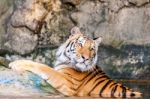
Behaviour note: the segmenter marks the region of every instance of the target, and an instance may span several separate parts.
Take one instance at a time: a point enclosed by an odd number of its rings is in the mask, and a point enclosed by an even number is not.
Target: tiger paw
[[[9,65],[9,69],[10,68],[15,71],[26,71],[28,68],[28,64],[27,66],[28,62],[31,62],[28,60],[17,60],[13,62],[12,61]]]

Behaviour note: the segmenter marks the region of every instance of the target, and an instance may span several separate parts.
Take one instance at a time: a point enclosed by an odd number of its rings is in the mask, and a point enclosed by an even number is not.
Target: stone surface
[[[83,4],[79,5],[78,9],[79,11],[72,13],[71,17],[77,24],[80,28],[83,28],[83,31],[88,34],[95,37],[102,36],[104,39],[104,44],[111,45],[115,47],[119,47],[121,43],[123,45],[127,43],[128,44],[142,45],[143,44],[150,44],[149,39],[150,39],[150,35],[149,18],[150,18],[149,13],[150,9],[149,5],[139,8],[135,6],[134,8],[130,7],[132,5],[129,5],[129,2],[127,3],[124,2],[119,0],[114,0],[116,1],[110,0],[112,1],[104,1],[104,3],[88,1]],[[129,7],[125,7],[128,6],[130,6]]]
[[[24,27],[20,28],[15,28],[10,25],[9,26],[9,27],[7,31],[7,36],[6,34],[7,42],[6,41],[5,45],[7,48],[8,49],[11,51],[11,50],[16,52],[20,54],[25,54],[29,53],[34,50],[37,44],[38,37],[36,36],[38,35],[31,34],[33,33]]]
[[[150,68],[150,46],[139,46],[131,45],[127,45],[120,48],[122,50],[119,50],[110,46],[108,47],[101,46],[99,51],[98,58],[98,66],[99,66],[111,77],[121,79],[141,79],[141,80],[145,79],[149,80],[150,78],[150,72],[149,74]]]
[[[69,32],[69,30],[73,25],[73,24],[70,19],[69,21],[69,16],[66,14],[67,15],[63,14],[66,13],[65,11],[61,9],[61,2],[58,0],[57,1],[53,0],[38,0],[40,1],[34,0],[28,0],[20,1],[16,0],[15,4],[15,8],[16,8],[13,12],[13,13],[7,25],[6,38],[5,46],[9,51],[13,51],[22,55],[30,53],[36,48],[41,47],[55,47],[60,45],[64,40]],[[23,38],[21,39],[16,39],[18,38]],[[16,46],[17,44],[17,48]]]
[[[5,35],[6,24],[5,24],[13,11],[13,0],[0,0],[0,51],[5,48],[3,48]]]
[[[133,44],[138,45],[149,44],[150,33],[149,26],[149,16],[150,18],[149,11],[149,1],[147,0],[139,1],[141,0],[97,0],[93,1],[89,0],[86,1],[82,0],[73,0],[75,1],[62,0],[62,3],[58,0],[55,3],[53,0],[49,1],[44,1],[40,0],[38,1],[32,0],[18,1],[16,0],[15,5],[16,8],[13,13],[9,22],[8,21],[7,35],[6,40],[8,40],[6,43],[6,47],[18,53],[22,54],[26,54],[33,51],[35,48],[42,47],[54,47],[59,46],[63,42],[64,42],[69,33],[69,30],[75,25],[79,26],[85,33],[92,37],[96,37],[101,36],[104,38],[104,44],[119,48],[121,46],[127,44]],[[34,43],[31,43],[28,51],[20,45],[18,44],[22,49],[16,49],[11,42],[22,42],[21,39],[17,41],[13,39],[9,40],[8,38],[12,38],[10,36],[15,34],[17,31],[21,31],[17,35],[23,34],[25,32],[31,36],[29,41],[34,41]],[[66,8],[71,6],[66,4],[68,3],[75,6],[69,10]],[[33,35],[37,37],[35,40],[31,40]],[[10,32],[14,30],[14,34]],[[21,44],[27,43],[26,41]],[[66,5],[65,7],[62,5]]]
[[[58,94],[58,92],[50,85],[44,80],[38,76],[32,73],[28,72],[24,72],[20,73],[15,71],[13,71],[2,66],[0,61],[0,90],[1,88],[0,93],[1,95],[5,95],[22,96],[44,96],[53,94],[54,95]]]
[[[125,43],[139,45],[146,44],[150,44],[150,40],[149,42],[150,36],[150,24],[149,26],[150,20],[149,21],[150,16],[150,7],[144,8],[125,8],[120,11],[117,15],[115,19],[116,19],[114,27],[115,31],[113,32],[118,33],[115,35],[119,35],[114,38],[118,38],[117,37],[125,42]]]
[[[78,7],[79,11],[77,12],[75,12],[71,14],[71,18],[75,21],[80,28],[84,30],[83,31],[87,34],[92,37],[96,29],[98,24],[103,23],[106,19],[106,17],[102,14],[105,14],[106,13],[106,9],[104,9],[104,7],[101,3],[97,3],[89,1],[86,2]],[[104,16],[105,17],[98,17],[100,16]]]
[[[149,0],[129,0],[129,2],[134,4],[138,6],[141,6],[145,4],[149,3]]]
[[[76,5],[80,4],[82,0],[62,0],[63,3],[67,3],[70,4],[68,3],[75,5]]]

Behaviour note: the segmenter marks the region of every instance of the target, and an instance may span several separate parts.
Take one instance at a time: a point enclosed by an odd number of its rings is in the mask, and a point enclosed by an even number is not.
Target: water
[[[114,99],[112,98],[100,98],[84,97],[66,97],[60,94],[51,94],[45,93],[42,95],[43,94],[38,94],[28,95],[24,94],[23,96],[21,95],[17,96],[9,95],[5,96],[7,95],[2,95],[1,93],[0,98],[0,99],[4,99],[8,98],[7,99],[9,98],[18,99],[22,98],[27,99],[32,99],[34,98],[39,99],[37,98],[44,99],[55,99],[53,98],[58,99],[67,99],[65,98],[70,99],[84,99],[82,98],[91,99]],[[136,90],[138,90],[142,92],[143,94],[141,98],[137,98],[140,99],[150,99],[150,80],[121,80],[119,81],[120,83],[123,82],[123,84],[127,86]]]
[[[83,99],[83,97],[66,97],[59,93],[55,90],[42,79],[36,75],[33,75],[35,74],[29,72],[24,73],[20,73],[22,74],[12,71],[12,70],[1,67],[0,70],[0,99],[6,99],[10,98],[17,99],[15,98],[19,99],[22,98],[27,99],[25,98],[32,99],[34,98],[39,99],[37,98],[44,99],[56,99],[58,98],[63,99],[61,98],[67,99],[65,98],[72,99]],[[119,83],[123,83],[123,85],[127,86],[130,88],[134,89],[143,93],[143,96],[139,99],[150,99],[150,80],[119,80],[121,79],[117,80]],[[94,99],[96,98],[86,97],[86,99]],[[109,98],[97,98],[100,99],[109,99]],[[113,99],[111,97],[110,99]]]
[[[139,99],[150,99],[150,80],[124,80],[122,81],[124,85],[128,86],[128,87],[139,91],[143,94],[141,98]]]

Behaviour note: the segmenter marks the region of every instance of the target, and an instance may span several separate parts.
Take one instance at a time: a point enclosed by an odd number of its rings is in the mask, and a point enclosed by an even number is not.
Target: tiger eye
[[[91,51],[91,56],[94,57],[95,57],[96,54],[93,48]]]
[[[79,59],[81,55],[79,54],[76,55]]]
[[[90,51],[95,50],[93,48],[89,48]]]
[[[78,43],[78,46],[82,47],[82,44],[80,43]]]

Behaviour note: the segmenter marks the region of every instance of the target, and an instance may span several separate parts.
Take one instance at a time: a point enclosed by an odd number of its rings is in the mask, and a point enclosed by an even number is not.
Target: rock
[[[70,19],[69,21],[69,17],[68,15],[64,15],[62,14],[66,12],[65,11],[61,11],[61,2],[58,0],[57,1],[53,0],[40,0],[37,2],[34,0],[26,0],[24,1],[16,1],[15,6],[17,7],[16,8],[13,13],[10,20],[8,22],[7,27],[7,32],[5,46],[7,50],[8,48],[10,52],[11,51],[24,55],[30,53],[34,50],[39,47],[46,47],[44,46],[54,47],[59,46],[64,40],[69,32],[68,30],[73,26],[73,22],[72,24]]]
[[[122,8],[123,8],[125,4],[124,4],[126,0],[109,0],[107,1],[108,5],[108,8],[113,12],[117,12]]]
[[[107,9],[104,9],[104,6],[100,3],[97,2],[97,3],[89,1],[86,2],[78,7],[79,11],[77,12],[72,13],[71,16],[71,17],[83,31],[85,33],[92,37],[95,34],[93,34],[97,28],[97,26],[101,23],[103,23],[106,19],[105,14],[107,13]]]
[[[118,38],[124,41],[125,43],[139,45],[150,44],[150,40],[149,42],[150,36],[150,27],[149,23],[150,25],[150,19],[149,21],[150,15],[150,9],[149,7],[147,8],[125,8],[120,11],[117,15],[115,19],[116,20],[115,23],[114,27],[115,31],[114,31],[116,34],[118,36],[114,38]]]
[[[150,62],[150,58],[148,58],[150,54],[150,46],[145,46],[147,45],[142,46],[130,45],[126,45],[122,47],[121,46],[121,50],[115,49],[117,48],[101,46],[99,51],[98,58],[98,66],[99,66],[111,77],[119,79],[139,79],[144,80],[142,79],[149,80],[150,74],[148,74],[149,69],[150,71],[150,65],[149,67]],[[143,76],[146,75],[148,76]]]
[[[22,54],[22,55],[24,54],[31,53],[35,48],[36,47],[38,38],[37,35],[33,34],[32,33],[32,32],[28,30],[28,29],[24,27],[20,28],[16,28],[9,26],[8,30],[7,31],[7,35],[6,39],[7,37],[7,42],[5,44],[5,48],[6,46],[8,50],[9,49],[18,53]]]
[[[54,2],[53,0],[49,1],[45,1],[41,0],[38,3],[33,0],[29,0],[21,1],[16,0],[15,5],[16,8],[13,13],[8,24],[6,40],[6,49],[8,48],[13,51],[22,54],[27,54],[39,47],[55,47],[59,46],[63,42],[64,42],[66,38],[69,34],[69,30],[76,24],[87,34],[92,37],[96,37],[101,36],[104,38],[104,45],[110,45],[114,47],[118,48],[125,44],[134,44],[136,45],[149,44],[149,11],[148,0],[138,1],[140,0],[97,0],[93,1],[87,0],[89,1],[75,0],[74,1],[62,0],[63,4],[66,3],[70,3],[77,7],[73,8],[75,9],[69,12],[68,9],[62,7],[61,1]],[[28,52],[27,49],[21,46],[19,48],[15,48],[15,44],[13,47],[14,42],[18,45],[17,41],[18,42],[22,42],[21,44],[27,43],[20,40],[22,39],[14,40],[15,37],[8,37],[16,34],[10,31],[18,32],[19,35],[26,34],[28,35],[28,39],[31,43],[28,47]],[[146,7],[137,8],[138,5],[144,6]],[[135,1],[137,5],[134,5],[133,5]],[[134,6],[134,8],[131,7]]]
[[[42,26],[39,26],[43,24],[41,23],[46,15],[48,14],[48,12],[44,7],[43,5],[42,7],[42,3],[48,3],[46,2],[41,2],[41,0],[39,2],[35,2],[35,0],[27,0],[24,2],[25,1],[21,1],[25,3],[21,3],[21,5],[15,5],[20,7],[17,8],[19,9],[16,9],[11,17],[11,22],[9,22],[13,25],[12,26],[16,27],[23,26],[21,27],[26,27],[30,30],[34,32],[39,32],[39,28]]]
[[[62,0],[63,3],[69,3],[75,5],[81,4],[79,3],[83,0]]]
[[[129,0],[129,2],[138,6],[141,6],[145,4],[150,2],[149,0]]]
[[[55,65],[53,65],[55,61],[55,57],[56,49],[46,48],[40,48],[27,55],[23,56],[18,54],[14,54],[8,53],[4,54],[3,57],[0,57],[0,65],[2,65],[6,67],[7,66],[9,66],[5,64],[7,64],[11,61],[13,61],[21,59],[25,59],[30,60],[41,63],[46,64],[52,67]]]
[[[58,93],[58,92],[42,79],[38,76],[34,74],[29,72],[19,73],[3,67],[0,64],[0,90],[1,88],[0,93],[1,95],[22,96],[28,96],[32,95],[37,96],[52,95],[52,94],[54,95]]]
[[[83,31],[84,32],[92,37],[96,37],[101,36],[104,38],[103,43],[106,45],[110,45],[117,48],[125,44],[133,44],[137,45],[150,44],[149,39],[150,39],[149,30],[150,32],[149,23],[149,6],[147,6],[140,8],[130,8],[125,7],[125,4],[129,6],[132,6],[128,4],[127,4],[122,1],[115,0],[113,3],[113,1],[104,1],[104,3],[89,1],[86,2],[78,7],[78,11],[71,14],[71,17]],[[115,6],[111,6],[114,5],[116,5]],[[116,6],[116,8],[112,8],[115,7]]]
[[[64,42],[68,36],[70,29],[70,28],[74,26],[70,19],[69,20],[69,15],[65,12],[67,11],[61,11],[63,12],[56,13],[55,12],[51,18],[51,14],[50,12],[46,18],[45,17],[45,22],[42,27],[41,29],[41,33],[39,35],[39,45],[37,46],[42,47],[48,46],[51,47],[57,47],[61,45],[63,41]]]
[[[58,93],[55,89],[44,80],[40,77],[34,74],[35,73],[27,72],[28,71],[24,72],[20,72],[14,71],[10,69],[8,69],[8,65],[10,62],[10,61],[2,57],[0,57],[0,90],[1,88],[0,93],[2,95],[20,95],[18,96],[22,95],[26,96],[33,95],[47,95],[51,93],[55,94]]]
[[[1,8],[0,13],[0,51],[5,50],[7,49],[4,49],[4,44],[5,38],[4,40],[5,36],[6,24],[4,24],[8,21],[7,20],[10,16],[13,10],[13,6],[12,3],[13,5],[13,0],[1,0],[0,3],[0,10]]]
[[[8,67],[8,66],[10,62],[10,61],[2,57],[0,57],[0,65],[5,66],[3,67]]]

